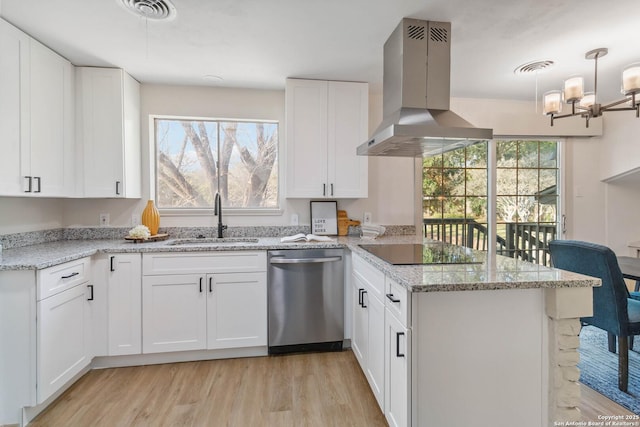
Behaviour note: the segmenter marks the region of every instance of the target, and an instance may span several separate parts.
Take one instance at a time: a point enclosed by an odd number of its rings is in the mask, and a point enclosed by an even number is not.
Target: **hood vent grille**
[[[407,29],[407,37],[411,39],[418,40],[423,40],[425,36],[425,27],[423,26],[409,25]]]
[[[448,32],[445,28],[431,27],[430,30],[430,37],[431,41],[447,43],[448,41]]]

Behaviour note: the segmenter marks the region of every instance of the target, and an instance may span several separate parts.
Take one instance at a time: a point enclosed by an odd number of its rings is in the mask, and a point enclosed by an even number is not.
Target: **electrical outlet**
[[[299,218],[297,213],[293,213],[292,215],[291,213],[291,225],[299,225]]]
[[[372,221],[372,216],[371,212],[364,212],[363,219],[363,223],[366,224],[370,224]]]
[[[99,216],[99,222],[100,226],[108,226],[110,223],[110,214],[108,213],[101,213]]]
[[[131,225],[135,227],[135,226],[140,225],[141,218],[140,215],[133,213],[131,216]]]

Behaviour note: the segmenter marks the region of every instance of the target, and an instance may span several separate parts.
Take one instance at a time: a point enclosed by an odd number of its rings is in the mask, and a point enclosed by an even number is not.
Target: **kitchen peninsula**
[[[411,236],[388,236],[374,241],[342,236],[333,242],[283,243],[277,237],[261,237],[253,241],[173,245],[170,241],[134,244],[120,240],[62,240],[5,250],[0,265],[0,322],[26,334],[19,337],[4,330],[21,347],[22,355],[3,353],[3,364],[12,372],[2,372],[2,377],[18,381],[16,374],[34,381],[37,352],[35,324],[20,325],[5,316],[15,316],[28,324],[36,306],[36,275],[44,269],[83,259],[93,266],[85,273],[94,282],[90,297],[106,296],[105,281],[98,276],[107,274],[110,256],[129,254],[140,260],[144,254],[175,252],[228,254],[305,247],[345,247],[351,250],[345,276],[347,285],[346,314],[351,320],[344,332],[390,425],[436,425],[441,427],[465,425],[522,426],[545,426],[554,422],[579,419],[578,354],[579,317],[588,315],[591,309],[591,287],[599,285],[599,280],[499,256],[489,259],[484,252],[473,252],[477,263],[450,265],[393,266],[366,251],[359,244],[422,243],[422,239]],[[159,364],[160,356],[141,352],[127,357],[90,354],[84,372],[98,361],[103,364],[117,359],[119,364],[138,364],[152,356]],[[35,406],[36,398],[29,381],[22,385],[13,384],[14,397],[22,399],[19,406]],[[15,421],[16,408],[3,408],[1,422]],[[252,347],[252,355],[266,355],[266,346]],[[228,350],[225,357],[250,355]]]

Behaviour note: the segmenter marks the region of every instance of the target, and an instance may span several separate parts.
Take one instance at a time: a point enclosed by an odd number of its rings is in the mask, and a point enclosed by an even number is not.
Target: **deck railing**
[[[550,255],[547,244],[556,237],[556,226],[552,224],[526,223],[505,223],[504,228],[504,237],[498,235],[495,242],[497,254],[503,255],[544,265],[550,265]],[[444,219],[423,219],[424,237],[431,239],[438,240],[479,250],[487,250],[489,242],[487,226],[472,219],[454,218],[446,218]]]

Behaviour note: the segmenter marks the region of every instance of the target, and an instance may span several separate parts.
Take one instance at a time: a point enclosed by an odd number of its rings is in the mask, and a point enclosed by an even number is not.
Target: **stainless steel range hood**
[[[450,64],[451,24],[446,22],[436,22],[404,18],[385,43],[384,49],[383,104],[383,120],[371,139],[357,147],[357,155],[406,157],[427,156],[434,155],[493,138],[493,129],[477,128],[450,110]]]

